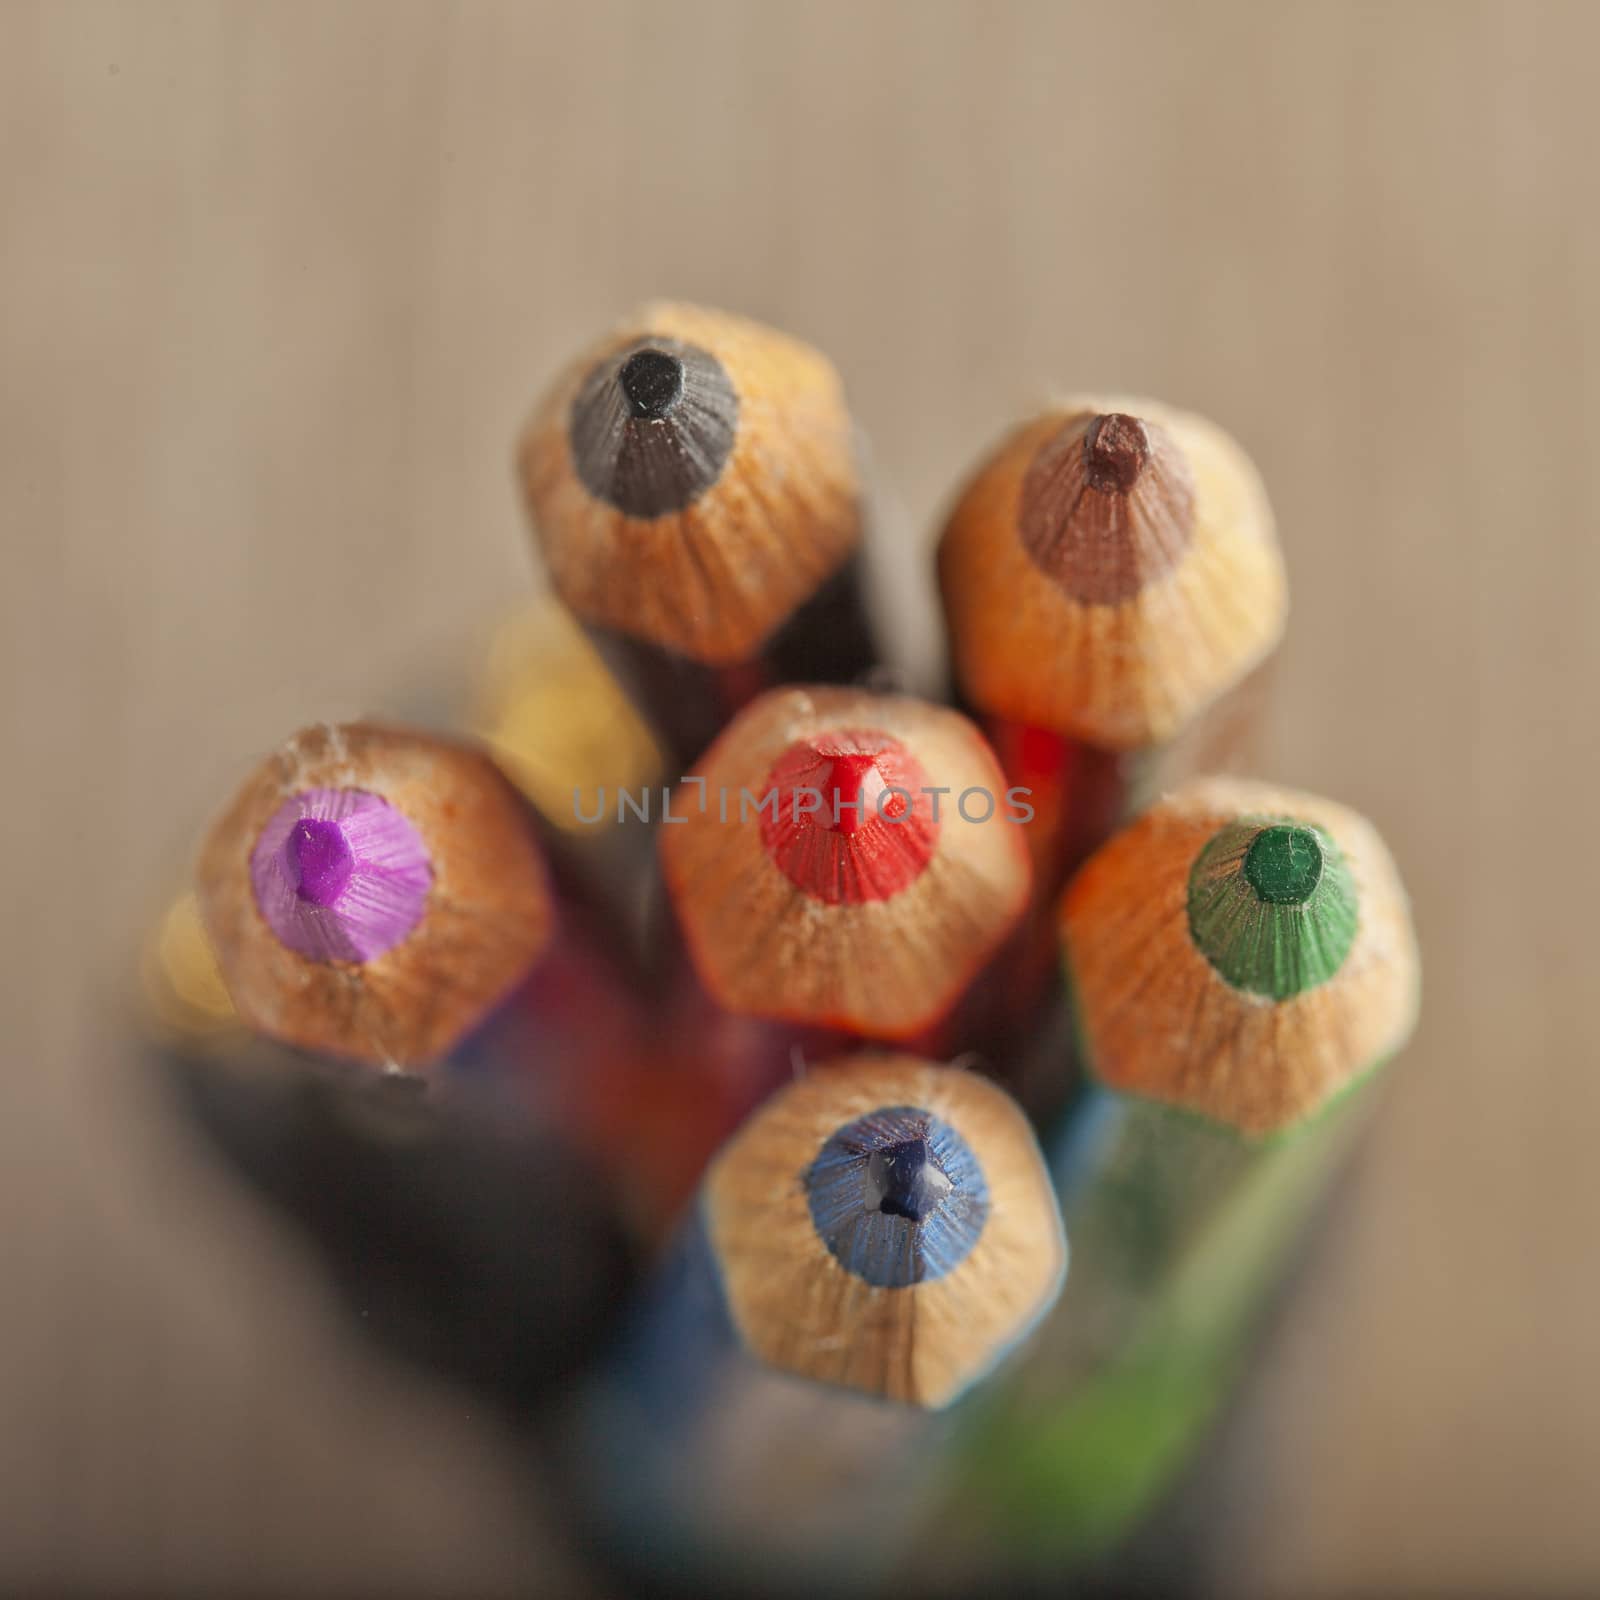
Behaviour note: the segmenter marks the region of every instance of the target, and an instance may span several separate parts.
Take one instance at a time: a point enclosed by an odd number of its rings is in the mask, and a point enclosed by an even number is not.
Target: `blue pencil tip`
[[[840,1128],[824,1145],[805,1176],[813,1227],[844,1269],[878,1288],[905,1288],[941,1277],[959,1265],[976,1245],[989,1211],[987,1184],[972,1152],[955,1130],[920,1108],[886,1107]]]
[[[866,1197],[868,1208],[917,1223],[924,1221],[952,1191],[952,1181],[936,1163],[926,1138],[918,1137],[872,1151],[868,1159]]]

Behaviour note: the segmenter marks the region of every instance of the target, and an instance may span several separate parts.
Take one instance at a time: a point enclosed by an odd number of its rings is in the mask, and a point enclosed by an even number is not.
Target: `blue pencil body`
[[[925,1479],[952,1424],[951,1413],[932,1413],[785,1373],[764,1364],[745,1347],[734,1325],[703,1217],[698,1206],[576,1417],[578,1486],[603,1555],[625,1571],[649,1572],[691,1592],[871,1592],[914,1530]]]

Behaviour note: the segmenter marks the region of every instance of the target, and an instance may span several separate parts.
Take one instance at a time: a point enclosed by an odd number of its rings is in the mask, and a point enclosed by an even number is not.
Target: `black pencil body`
[[[859,553],[852,557],[788,618],[749,661],[720,665],[704,663],[612,628],[585,623],[585,631],[609,669],[658,736],[675,765],[671,779],[681,776],[739,710],[759,693],[787,682],[850,684],[865,678],[879,663],[864,580],[864,563]]]
[[[356,1086],[320,1076],[314,1064],[264,1040],[241,1040],[225,1061],[205,1045],[159,1047],[156,1060],[196,1128],[236,1173],[303,1237],[355,1324],[386,1353],[473,1390],[511,1422],[522,1424],[593,1352],[615,1320],[631,1270],[631,1252],[596,1171],[553,1131],[422,1103],[402,1079]]]

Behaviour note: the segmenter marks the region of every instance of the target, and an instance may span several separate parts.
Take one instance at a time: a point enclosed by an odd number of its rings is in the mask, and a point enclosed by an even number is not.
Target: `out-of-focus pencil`
[[[1083,398],[1068,401],[1022,425],[1003,441],[967,484],[946,526],[938,552],[941,590],[959,693],[983,718],[1010,780],[1031,787],[1036,815],[1028,829],[1041,900],[1051,901],[1066,873],[1113,828],[1140,788],[1137,756],[1162,749],[1187,734],[1214,767],[1224,753],[1198,726],[1207,712],[1226,722],[1216,703],[1265,659],[1283,633],[1286,583],[1265,490],[1243,450],[1214,423],[1150,400]],[[1181,775],[1169,758],[1159,774],[1164,784]]]
[[[613,1326],[634,1268],[634,1250],[604,1171],[581,1154],[563,1131],[527,1118],[495,1116],[476,1102],[421,1100],[422,1078],[361,1072],[352,1080],[317,1072],[308,1058],[243,1026],[222,982],[192,894],[180,896],[162,920],[146,954],[141,1027],[157,1071],[233,1174],[246,1180],[306,1241],[355,1326],[390,1354],[468,1387],[515,1421],[527,1420],[587,1361]],[[506,1060],[501,1072],[525,1072],[527,1061]]]
[[[526,501],[555,591],[587,629],[684,770],[734,712],[761,690],[789,680],[850,682],[876,664],[858,560],[863,517],[856,444],[838,375],[823,356],[798,341],[747,320],[685,304],[648,305],[569,368],[545,396],[523,437],[519,460]]]
[[[868,1590],[893,1563],[919,1493],[946,1437],[935,1416],[983,1381],[1030,1331],[1059,1294],[1067,1257],[1054,1192],[1029,1124],[1004,1091],[975,1075],[908,1057],[858,1056],[823,1066],[767,1101],[711,1166],[681,1243],[584,1406],[586,1453],[577,1476],[590,1493],[597,1535],[614,1561],[686,1592],[832,1593]]]
[[[675,798],[676,820],[662,826],[660,846],[667,887],[701,980],[715,1001],[730,1011],[888,1041],[922,1037],[945,1017],[1023,912],[1030,881],[1026,848],[1011,817],[1000,771],[977,730],[960,715],[913,699],[842,688],[808,687],[773,691],[746,709],[711,748]]]
[[[496,627],[483,652],[466,713],[472,730],[529,801],[540,821],[540,836],[563,904],[587,909],[609,948],[636,974],[649,971],[650,888],[654,880],[655,838],[642,804],[624,805],[620,797],[658,797],[676,777],[650,730],[565,608],[548,593],[534,597]]]
[[[1187,784],[1109,842],[1085,866],[1062,899],[1061,933],[1092,1090],[1053,1156],[1075,1255],[1073,1317],[1053,1319],[978,1435],[952,1501],[952,1516],[977,1506],[992,1528],[984,1559],[1046,1571],[1069,1555],[1101,1550],[1125,1535],[1185,1459],[1238,1369],[1249,1329],[1358,1119],[1359,1085],[1406,1043],[1418,1011],[1419,965],[1405,896],[1385,846],[1368,823],[1334,803],[1262,785],[1217,779]]]

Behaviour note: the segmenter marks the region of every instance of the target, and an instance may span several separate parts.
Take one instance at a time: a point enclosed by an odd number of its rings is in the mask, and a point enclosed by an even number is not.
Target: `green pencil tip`
[[[1324,856],[1316,834],[1311,828],[1289,825],[1274,825],[1261,830],[1251,843],[1244,859],[1243,872],[1247,881],[1262,901],[1279,905],[1300,905],[1310,899],[1322,876]]]
[[[1188,914],[1191,939],[1219,975],[1234,987],[1278,1001],[1286,1000],[1334,977],[1353,944],[1358,922],[1357,892],[1341,852],[1329,835],[1309,825],[1258,817],[1229,824],[1212,837],[1197,857],[1188,882]]]

